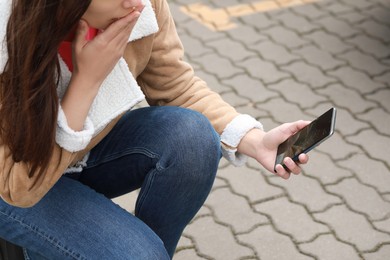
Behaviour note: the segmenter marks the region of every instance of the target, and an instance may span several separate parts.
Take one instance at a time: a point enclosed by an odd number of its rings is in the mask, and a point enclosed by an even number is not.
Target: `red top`
[[[71,72],[73,71],[72,54],[72,41],[70,40],[66,40],[61,43],[58,50],[61,57],[64,61],[65,63],[68,67]],[[98,34],[98,30],[94,28],[89,28],[89,30],[86,37],[86,40],[91,40]]]

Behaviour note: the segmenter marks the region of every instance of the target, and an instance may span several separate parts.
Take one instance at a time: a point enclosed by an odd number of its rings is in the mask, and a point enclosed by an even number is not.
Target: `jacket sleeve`
[[[159,32],[155,34],[153,44],[152,50],[149,62],[145,69],[140,75],[138,79],[140,85],[143,90],[150,105],[163,105],[180,106],[192,109],[200,112],[208,118],[215,129],[221,136],[223,152],[224,157],[237,166],[242,165],[247,158],[241,154],[237,153],[237,146],[244,135],[250,130],[254,128],[258,128],[262,129],[262,124],[250,116],[239,114],[234,108],[223,100],[218,93],[211,90],[204,81],[194,75],[194,72],[191,66],[183,60],[184,52],[183,47],[176,30],[175,25],[166,0],[156,0],[153,1],[159,27]]]
[[[29,164],[22,162],[14,162],[7,146],[1,143],[0,148],[0,195],[3,200],[12,205],[20,207],[30,207],[36,204],[50,189],[62,175],[65,170],[71,163],[74,158],[74,154],[71,153],[62,149],[57,145],[53,149],[48,169],[39,176],[35,175],[33,177],[29,177]]]

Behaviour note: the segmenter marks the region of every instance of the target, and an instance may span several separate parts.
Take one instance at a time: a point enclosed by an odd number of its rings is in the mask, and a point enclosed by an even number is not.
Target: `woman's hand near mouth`
[[[125,49],[132,30],[140,15],[144,5],[138,7],[133,11],[109,25],[105,30],[100,33],[93,39],[89,41],[86,38],[89,28],[88,23],[84,20],[80,21],[73,44],[73,65],[74,67],[70,83],[61,103],[64,112],[67,118],[69,126],[76,131],[82,129],[90,107],[102,83],[113,69],[123,55]]]

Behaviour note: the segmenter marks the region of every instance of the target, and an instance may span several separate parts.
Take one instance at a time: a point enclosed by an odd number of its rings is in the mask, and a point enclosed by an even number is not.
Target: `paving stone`
[[[211,217],[204,217],[196,220],[190,225],[185,229],[184,234],[193,237],[196,241],[196,248],[200,251],[202,255],[208,256],[208,258],[221,259],[238,259],[243,257],[252,255],[253,253],[251,249],[245,246],[238,244],[235,239],[229,228],[225,226],[215,223]]]
[[[248,202],[244,197],[233,194],[228,188],[221,188],[213,191],[209,196],[205,203],[207,205],[213,209],[215,220],[226,225],[230,226],[235,234],[240,233],[244,233],[249,231],[258,225],[268,223],[268,219],[264,216],[258,213],[253,211]]]
[[[358,10],[363,11],[369,9],[373,7],[374,3],[371,2],[366,0],[352,0],[354,1],[348,0],[341,0],[344,4],[352,7],[353,9],[350,11],[354,11]]]
[[[390,41],[390,28],[387,26],[381,23],[371,19],[372,20],[367,20],[360,24],[357,24],[355,27],[362,29],[366,34],[377,39],[381,40],[385,43],[389,43]]]
[[[269,60],[273,62],[278,65],[281,65],[290,63],[301,58],[297,55],[294,55],[283,46],[267,40],[268,41],[263,41],[255,45],[250,47],[250,49],[251,49],[260,53],[260,54],[265,60]]]
[[[342,59],[348,62],[352,67],[365,72],[372,76],[375,76],[381,74],[387,70],[389,70],[387,66],[379,62],[372,56],[358,52],[360,51],[352,50],[354,51],[349,51],[343,54],[338,55],[338,58]]]
[[[384,83],[385,86],[390,87],[390,71],[385,72],[384,74],[374,77],[374,80]]]
[[[326,52],[328,52],[332,54],[336,54],[344,52],[354,47],[346,43],[340,39],[340,38],[321,30],[322,31],[314,31],[313,33],[307,34],[304,37],[307,39],[309,39],[318,45],[320,49],[321,49]]]
[[[306,41],[300,37],[297,33],[291,30],[285,28],[281,26],[275,26],[265,30],[260,31],[262,32],[262,33],[267,35],[276,42],[280,44],[292,49],[300,47],[308,43]]]
[[[390,233],[390,218],[380,221],[377,221],[373,222],[374,226],[378,229],[382,231]]]
[[[357,213],[350,211],[344,204],[339,206],[334,206],[326,211],[322,213],[318,213],[314,214],[314,217],[319,220],[326,223],[331,226],[337,237],[337,238],[343,242],[350,243],[356,246],[360,251],[371,250],[375,248],[380,244],[384,242],[390,242],[390,235],[378,231],[374,229],[364,216]]]
[[[337,106],[342,108],[347,109],[352,113],[361,113],[368,109],[373,108],[377,106],[375,103],[364,100],[360,94],[356,90],[343,87],[341,84],[332,84],[324,88],[318,90],[318,94],[319,93],[326,96],[334,102]]]
[[[312,4],[308,4],[298,9],[294,9],[293,11],[298,14],[309,19],[310,21],[319,19],[319,18],[329,14],[320,9],[316,6]]]
[[[271,226],[268,225],[264,226],[260,226],[248,234],[240,235],[238,237],[239,240],[254,247],[258,256],[260,259],[275,260],[295,260],[314,259],[299,252],[294,244],[288,236],[279,233],[274,231]]]
[[[178,243],[177,250],[175,251],[179,251],[183,249],[184,248],[192,248],[194,247],[193,243],[189,238],[182,236],[181,237]]]
[[[372,220],[377,220],[382,219],[388,215],[390,216],[390,203],[383,200],[376,190],[371,187],[366,186],[360,183],[355,179],[346,179],[341,182],[335,185],[329,185],[326,189],[343,197],[349,207],[355,211],[365,214]],[[360,191],[357,193],[353,191],[359,190]]]
[[[297,120],[304,118],[307,118],[307,115],[304,115],[300,109],[296,104],[292,104],[287,102],[281,98],[274,98],[258,106],[263,110],[268,111],[269,113],[276,122],[282,123],[289,122]]]
[[[289,202],[286,198],[280,198],[258,204],[255,207],[258,212],[263,213],[267,215],[272,219],[272,223],[278,231],[291,236],[298,242],[306,242],[313,239],[317,235],[325,232],[329,232],[329,229],[324,225],[314,221],[312,218],[304,208],[303,206]]]
[[[301,244],[300,243],[299,248],[304,252],[306,252],[317,257],[317,259],[325,260],[344,259],[360,259],[360,257],[353,247],[345,243],[339,241],[331,234],[325,234],[318,236],[313,242]]]
[[[238,106],[243,106],[249,102],[250,101],[248,98],[242,97],[237,96],[234,92],[228,92],[221,94],[222,99],[227,102],[231,105],[235,107]]]
[[[307,84],[314,88],[319,88],[334,82],[336,82],[336,79],[332,77],[326,76],[323,71],[316,67],[308,64],[308,63],[302,61],[298,61],[284,66],[281,66],[282,71],[287,71],[293,74],[296,79],[300,82],[302,82]]]
[[[309,87],[303,84],[300,84],[290,79],[287,79],[277,83],[269,85],[268,88],[278,91],[285,99],[292,103],[296,103],[303,108],[312,107],[316,104],[327,100],[325,97],[317,94]]]
[[[341,66],[345,64],[345,61],[340,60],[333,57],[332,56],[332,55],[325,51],[318,48],[313,45],[309,45],[311,46],[306,46],[299,49],[293,51],[293,53],[298,54],[302,57],[309,63],[321,68],[323,70],[329,70],[334,69]]]
[[[219,79],[228,78],[240,73],[241,73],[245,72],[243,70],[233,65],[231,61],[214,53],[213,54],[209,54],[198,57],[193,58],[194,61],[202,65],[205,71],[209,73],[215,74]]]
[[[264,61],[258,58],[252,58],[245,61],[236,64],[242,68],[245,68],[249,73],[249,75],[255,78],[261,79],[263,82],[267,84],[276,82],[284,78],[287,78],[291,76],[285,72],[281,72],[273,63],[266,61]]]
[[[313,22],[323,27],[327,32],[338,36],[342,38],[346,38],[351,37],[359,33],[359,31],[355,29],[345,21],[339,19],[335,19],[335,17],[329,16],[323,18],[313,21]]]
[[[361,154],[356,154],[349,158],[345,160],[337,162],[338,164],[353,171],[356,176],[358,177],[361,182],[374,187],[380,192],[390,192],[390,171],[383,162],[378,161],[370,159],[367,155],[360,153]]]
[[[229,86],[221,83],[221,82],[215,75],[207,73],[201,70],[197,70],[199,71],[196,71],[196,75],[206,82],[209,87],[210,88],[214,91],[218,93],[231,92],[233,89]]]
[[[270,90],[264,86],[262,82],[254,79],[245,75],[238,75],[230,79],[222,81],[223,84],[230,85],[236,91],[239,96],[245,97],[249,99],[253,102],[263,102],[273,97],[279,96],[277,92]]]
[[[206,259],[208,258],[199,257],[196,253],[195,249],[191,248],[188,249],[182,250],[181,250],[175,253],[174,258],[176,260],[187,260],[192,259],[190,260],[202,259]]]
[[[318,152],[314,150],[309,153],[310,160],[308,164],[303,166],[304,174],[317,179],[324,185],[335,183],[344,178],[352,176],[352,173],[344,169],[337,166],[331,159],[329,155],[323,154]]]
[[[257,120],[261,122],[262,122],[263,118],[267,116],[267,114],[263,111],[259,109],[258,109],[251,104],[248,104],[244,106],[236,107],[236,109],[237,111],[242,114],[246,114],[250,115],[256,119]]]
[[[390,255],[390,245],[384,245],[377,251],[372,253],[368,253],[364,254],[364,256],[365,260],[382,260],[387,259]]]
[[[230,166],[229,168],[223,169],[219,171],[219,176],[225,179],[229,182],[230,186],[234,192],[241,195],[246,197],[252,203],[259,201],[267,200],[276,197],[280,196],[284,194],[283,190],[267,183],[263,176],[258,171],[251,169],[243,169]],[[259,163],[257,163],[260,167]]]
[[[369,128],[370,126],[368,123],[358,119],[356,115],[352,115],[352,113],[340,107],[337,107],[337,111],[336,128],[343,136],[355,134],[359,131],[366,128]]]
[[[326,9],[329,12],[333,14],[339,15],[340,13],[344,13],[353,11],[353,7],[346,4],[341,1],[331,1],[333,2],[328,1],[329,5],[324,6],[322,9]]]
[[[301,204],[307,207],[310,212],[317,211],[323,211],[328,207],[335,204],[341,203],[341,200],[337,197],[333,195],[329,194],[325,191],[317,180],[304,175],[297,176],[293,176],[289,181],[279,178],[270,178],[270,182],[275,185],[283,187],[287,192],[289,199],[294,202]]]
[[[201,56],[207,54],[213,53],[213,50],[203,45],[205,44],[198,39],[187,35],[183,35],[180,37],[184,47],[185,51],[188,56],[193,57]]]
[[[289,12],[291,13],[286,13],[285,15],[277,17],[276,20],[279,20],[285,26],[290,29],[295,31],[300,34],[304,34],[320,28],[319,26],[312,23],[306,18],[304,16],[300,16],[296,14]]]
[[[251,57],[255,57],[257,56],[255,52],[252,52],[246,49],[243,44],[240,43],[235,41],[226,41],[226,39],[221,39],[213,41],[208,41],[205,45],[205,46],[209,46],[215,52],[219,53],[221,57],[225,57],[229,59],[234,62],[238,62],[247,59]]]
[[[365,73],[357,70],[350,67],[341,67],[336,70],[332,71],[328,71],[327,74],[336,77],[341,80],[342,83],[348,87],[349,87],[353,88],[357,90],[362,94],[371,93],[381,87],[385,86],[384,84],[376,81],[374,81]]]
[[[390,137],[383,136],[378,134],[372,130],[365,130],[355,136],[348,137],[347,140],[350,142],[360,145],[366,151],[374,158],[388,162],[388,156],[390,152]]]
[[[352,144],[351,144],[344,139],[338,132],[335,132],[330,139],[329,139],[314,149],[316,149],[321,152],[328,154],[332,159],[337,160],[346,159],[344,158],[348,157],[353,154],[362,152],[362,150],[359,146]]]
[[[390,118],[389,113],[380,108],[376,108],[368,111],[367,113],[357,115],[358,118],[366,121],[369,122],[374,125],[374,127],[379,133],[390,136]]]
[[[337,17],[342,20],[343,20],[350,24],[355,24],[360,23],[369,18],[365,15],[360,12],[346,12],[348,13],[343,13],[338,15]]]
[[[258,30],[262,33],[262,30],[272,27],[278,24],[277,22],[270,19],[269,20],[269,16],[265,13],[258,13],[255,15],[244,16],[240,18],[243,23],[243,24],[247,25],[252,26]]]
[[[390,26],[390,20],[388,19],[390,16],[390,9],[388,8],[387,9],[382,7],[378,5],[366,10],[362,10],[362,12],[366,15],[372,16],[371,17],[371,18],[381,23],[382,23],[386,24]],[[387,3],[387,4],[389,8],[389,1],[385,0]]]
[[[358,35],[353,38],[347,40],[345,41],[356,46],[363,52],[374,56],[377,58],[384,58],[389,56],[390,54],[390,49],[388,45],[386,45],[380,41],[375,39],[373,39],[365,35]]]
[[[237,41],[239,41],[249,46],[256,44],[264,40],[266,40],[269,38],[260,33],[252,27],[246,26],[241,26],[243,27],[236,28],[232,30],[227,31],[226,34],[233,39]]]
[[[388,88],[384,88],[370,95],[367,95],[366,98],[370,100],[374,100],[380,103],[383,108],[389,113],[390,111],[390,102],[388,102],[390,99],[390,89]]]

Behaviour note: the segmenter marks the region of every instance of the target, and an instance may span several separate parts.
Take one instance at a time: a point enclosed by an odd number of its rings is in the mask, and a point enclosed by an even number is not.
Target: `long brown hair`
[[[39,175],[47,168],[55,143],[55,137],[58,108],[58,98],[56,90],[60,77],[60,69],[58,57],[58,46],[75,27],[90,4],[91,0],[13,0],[11,14],[7,26],[6,39],[5,39],[9,57],[4,70],[0,77],[0,138],[4,145],[8,146],[15,162],[29,162],[30,177],[39,169]]]

